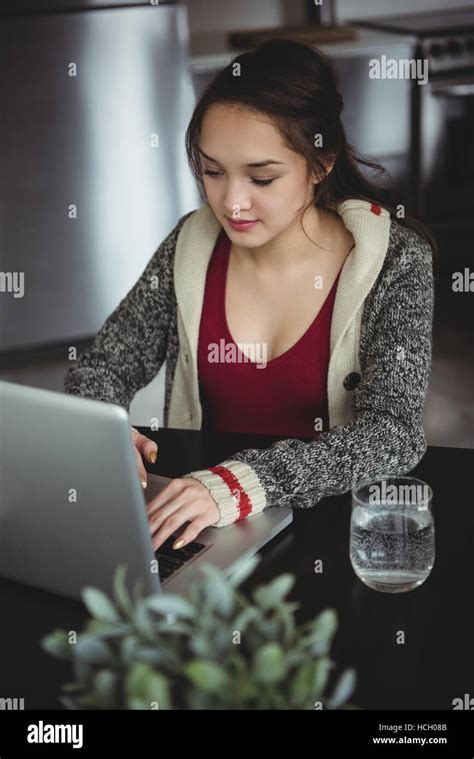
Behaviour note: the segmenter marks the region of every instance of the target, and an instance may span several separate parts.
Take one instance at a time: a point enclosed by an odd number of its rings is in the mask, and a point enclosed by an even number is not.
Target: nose
[[[242,215],[248,212],[252,205],[251,201],[248,195],[248,190],[244,188],[242,182],[234,181],[229,181],[224,195],[223,204],[225,211],[225,213],[228,217],[238,219]]]

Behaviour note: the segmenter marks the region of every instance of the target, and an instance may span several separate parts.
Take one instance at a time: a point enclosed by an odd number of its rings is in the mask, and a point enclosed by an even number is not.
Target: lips
[[[255,220],[246,221],[238,220],[238,221],[227,218],[227,222],[230,228],[241,233],[244,233],[253,229],[259,221]]]
[[[241,224],[253,223],[257,221],[259,220],[245,220],[239,219],[239,220],[228,218],[230,217],[226,217],[228,220],[229,221],[236,225]]]

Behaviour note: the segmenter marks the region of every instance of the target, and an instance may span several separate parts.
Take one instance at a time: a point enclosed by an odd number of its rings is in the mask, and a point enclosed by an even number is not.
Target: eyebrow
[[[246,164],[247,167],[257,168],[266,166],[274,164],[278,164],[285,165],[284,162],[277,161],[272,159],[267,159],[263,161],[250,163]],[[206,154],[201,148],[198,148],[199,152],[207,159],[215,163],[220,163],[216,160]]]

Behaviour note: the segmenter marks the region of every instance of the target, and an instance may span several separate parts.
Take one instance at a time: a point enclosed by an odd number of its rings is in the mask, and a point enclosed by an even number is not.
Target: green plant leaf
[[[287,573],[281,575],[267,585],[260,586],[253,592],[252,597],[254,600],[262,609],[267,610],[274,608],[284,599],[294,584],[296,578],[292,575]]]
[[[233,632],[226,626],[217,625],[214,631],[213,637],[214,655],[213,659],[221,660],[221,657],[227,656],[229,649],[235,647],[233,640]]]
[[[88,610],[96,619],[107,622],[117,622],[121,621],[120,617],[111,600],[99,589],[91,587],[87,587],[82,590],[81,594],[84,603]]]
[[[263,620],[259,626],[259,631],[266,641],[278,641],[281,625],[277,617],[273,617],[275,618]]]
[[[285,659],[287,670],[299,668],[303,666],[307,662],[308,658],[308,654],[302,651],[295,649],[285,652]]]
[[[117,708],[117,687],[119,679],[117,674],[113,671],[109,669],[101,669],[95,675],[94,680],[93,693],[97,701],[98,706],[105,709]]]
[[[239,632],[243,633],[252,622],[259,621],[263,619],[261,610],[252,606],[248,606],[240,612],[232,623],[232,629]]]
[[[194,655],[200,658],[212,658],[214,652],[212,642],[207,634],[203,631],[198,630],[191,635],[189,642],[189,648]]]
[[[150,704],[149,708],[152,708],[153,702],[157,702],[157,708],[161,710],[167,710],[172,708],[169,686],[165,677],[158,673],[154,672],[152,677],[149,682],[147,688],[147,694]]]
[[[75,657],[88,664],[113,664],[115,659],[107,644],[99,638],[95,636],[87,634],[81,634],[75,646]]]
[[[85,632],[99,637],[115,639],[114,638],[122,638],[129,630],[129,626],[127,623],[107,622],[93,618],[88,620],[85,627]]]
[[[254,677],[258,682],[266,684],[274,684],[283,678],[286,673],[286,668],[283,651],[280,645],[275,642],[270,642],[263,645],[256,653],[254,657],[253,670]]]
[[[144,592],[144,579],[140,576],[135,582],[132,592],[133,601],[134,606],[139,600],[143,598]]]
[[[309,633],[305,638],[305,643],[310,645],[313,656],[321,656],[326,654],[330,649],[331,643],[338,626],[336,612],[332,609],[327,609],[319,614],[317,618],[311,623]]]
[[[229,677],[223,668],[214,662],[202,659],[196,659],[185,665],[183,672],[196,687],[208,693],[214,692],[227,687],[229,683]]]
[[[296,628],[293,613],[287,609],[286,605],[279,611],[279,619],[284,631],[284,641],[286,645],[291,645],[295,638]]]
[[[243,561],[236,569],[228,579],[230,586],[235,589],[241,585],[254,571],[262,559],[259,554],[256,554]]]
[[[242,707],[247,703],[257,699],[258,695],[258,684],[254,682],[247,676],[245,676],[233,681],[231,692],[232,694],[232,703],[238,707]]]
[[[154,631],[152,619],[148,608],[146,599],[140,599],[136,602],[132,616],[132,624],[139,634],[143,636],[148,640],[154,640]]]
[[[74,673],[77,679],[83,688],[87,689],[92,680],[93,676],[94,670],[93,666],[89,662],[76,658],[73,662]]]
[[[334,689],[331,697],[328,703],[328,708],[333,709],[337,708],[347,701],[354,691],[356,683],[356,674],[354,669],[347,669],[340,677]]]
[[[132,633],[127,635],[121,640],[120,645],[120,658],[123,663],[127,666],[132,663],[136,649],[142,644],[136,634]]]
[[[288,594],[295,583],[295,577],[291,574],[288,573],[280,575],[267,585],[262,585],[254,591],[252,597],[263,609],[271,609],[278,605]]]
[[[332,639],[337,629],[337,617],[334,609],[326,609],[315,619],[298,628],[293,614],[300,604],[285,600],[294,583],[294,575],[287,573],[256,589],[253,604],[237,589],[259,562],[261,557],[251,557],[229,581],[214,566],[203,565],[200,578],[190,585],[188,599],[163,593],[144,598],[138,581],[131,599],[125,584],[126,567],[122,564],[116,570],[113,596],[116,604],[97,588],[84,588],[82,596],[91,616],[76,645],[69,645],[67,632],[56,630],[40,642],[46,653],[71,660],[77,682],[68,684],[73,708],[112,708],[153,709],[155,703],[159,708],[246,709],[264,709],[313,708],[315,701],[320,700],[331,708],[358,708],[345,702],[354,688],[355,672],[347,671],[340,677],[330,699],[325,695],[330,671],[334,665],[329,656]],[[241,646],[233,637],[236,630],[242,634]],[[173,705],[170,682],[173,686]]]
[[[194,634],[193,625],[182,622],[171,622],[161,621],[163,622],[154,623],[153,627],[155,634],[160,635],[162,634],[170,637],[176,635],[183,635],[189,637]]]
[[[114,600],[117,606],[125,616],[129,617],[132,613],[132,600],[126,587],[125,580],[127,569],[125,565],[119,565],[116,570],[114,578],[113,587]]]
[[[154,612],[165,615],[170,614],[186,618],[192,619],[196,616],[197,612],[194,606],[185,599],[178,596],[165,593],[160,593],[149,597],[145,602],[147,608]]]
[[[201,573],[205,576],[204,584],[206,597],[211,607],[227,618],[230,614],[234,606],[234,597],[233,590],[222,572],[215,567],[204,562],[199,568]]]
[[[56,658],[65,659],[70,659],[73,655],[72,647],[68,640],[68,635],[66,631],[58,629],[47,635],[40,641],[40,645],[43,650]]]
[[[294,704],[300,707],[309,700],[316,677],[316,667],[317,665],[315,661],[310,660],[300,667],[296,674],[293,678],[290,687],[290,703]]]
[[[168,656],[167,652],[156,647],[139,646],[134,649],[133,656],[133,661],[139,661],[157,667],[161,668],[168,663]]]
[[[162,675],[153,670],[151,666],[142,662],[137,662],[132,665],[126,676],[124,686],[127,704],[129,708],[152,709],[155,702],[157,703],[159,709],[169,709],[171,704],[168,684],[166,678]]]
[[[315,677],[313,685],[313,691],[312,698],[315,700],[320,700],[327,683],[329,675],[329,672],[332,666],[332,662],[328,656],[323,656],[316,661],[315,666]]]
[[[150,708],[149,702],[142,698],[132,696],[127,699],[127,705],[128,709],[133,710],[149,710]]]

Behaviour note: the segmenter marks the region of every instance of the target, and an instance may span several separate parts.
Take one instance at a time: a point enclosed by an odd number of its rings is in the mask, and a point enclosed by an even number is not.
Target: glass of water
[[[417,478],[400,476],[385,475],[378,478],[360,481],[352,490],[352,507],[350,537],[350,559],[356,575],[369,587],[379,591],[393,593],[409,591],[420,586],[430,574],[435,561],[435,538],[432,508],[432,490],[427,484]]]

